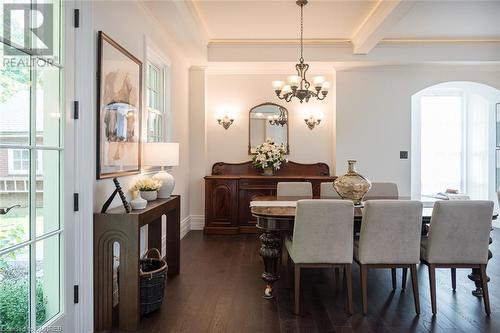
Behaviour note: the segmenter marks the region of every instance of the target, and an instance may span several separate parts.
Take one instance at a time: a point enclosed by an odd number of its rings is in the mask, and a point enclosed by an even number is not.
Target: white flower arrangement
[[[162,181],[156,179],[148,178],[143,178],[145,179],[141,179],[136,182],[133,188],[133,190],[138,191],[157,191],[161,188],[162,184]]]
[[[272,138],[268,138],[265,142],[259,145],[255,149],[255,154],[252,160],[252,164],[257,167],[263,168],[272,168],[276,170],[280,169],[281,165],[289,161],[283,157],[286,153],[286,148],[284,144],[277,145]]]

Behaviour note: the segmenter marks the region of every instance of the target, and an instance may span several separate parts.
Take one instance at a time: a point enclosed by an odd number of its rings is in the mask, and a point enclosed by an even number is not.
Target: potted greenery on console
[[[286,153],[286,148],[283,144],[277,145],[273,139],[268,138],[265,142],[259,145],[255,148],[255,154],[252,160],[252,164],[256,167],[264,169],[262,175],[269,176],[274,175],[275,170],[280,169],[281,165],[288,162],[284,157]]]
[[[136,182],[133,189],[139,191],[141,197],[144,199],[148,201],[152,201],[157,199],[158,191],[161,187],[162,186],[162,182],[161,181],[156,179],[147,178],[145,179],[141,179]]]

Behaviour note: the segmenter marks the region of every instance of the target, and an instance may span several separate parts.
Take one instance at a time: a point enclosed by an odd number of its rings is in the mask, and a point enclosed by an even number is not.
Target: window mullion
[[[36,214],[35,210],[36,204],[36,161],[35,150],[30,148],[29,151],[30,160],[29,165],[29,221],[30,241],[34,241],[29,246],[29,276],[30,286],[29,290],[30,306],[29,316],[30,320],[29,324],[31,333],[36,331],[36,243],[34,242],[36,238]],[[30,146],[33,147],[36,143],[36,107],[37,103],[36,99],[37,85],[37,74],[36,67],[32,65],[30,68],[30,110],[29,133]],[[31,48],[35,49],[34,41],[30,38],[29,44]],[[30,15],[30,20],[36,19],[34,15]],[[31,8],[36,7],[36,5],[31,2]],[[32,21],[30,26],[37,26]],[[32,58],[30,55],[30,64]],[[31,33],[27,35],[31,37]]]

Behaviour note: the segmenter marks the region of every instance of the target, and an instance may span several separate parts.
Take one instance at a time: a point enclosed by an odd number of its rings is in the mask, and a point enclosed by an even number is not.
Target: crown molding
[[[211,39],[208,44],[209,46],[226,45],[295,45],[300,45],[300,39]],[[304,39],[303,41],[304,45],[350,45],[351,43],[350,39],[342,39]]]
[[[474,43],[500,43],[500,37],[486,38],[477,38],[383,38],[379,44],[444,44],[457,43],[461,44]]]

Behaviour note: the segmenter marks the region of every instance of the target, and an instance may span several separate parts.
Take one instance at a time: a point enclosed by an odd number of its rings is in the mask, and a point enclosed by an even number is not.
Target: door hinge
[[[73,119],[79,119],[79,101],[73,101]]]
[[[79,28],[80,24],[80,14],[79,9],[74,9],[74,26],[75,28]]]
[[[78,285],[74,285],[74,304],[78,304],[79,302],[79,287]]]
[[[73,196],[73,208],[74,212],[78,212],[79,210],[79,195],[78,193],[74,193]]]

